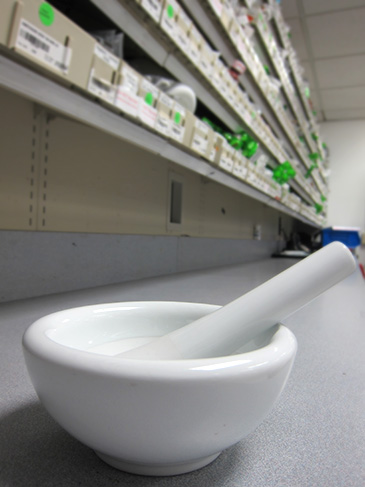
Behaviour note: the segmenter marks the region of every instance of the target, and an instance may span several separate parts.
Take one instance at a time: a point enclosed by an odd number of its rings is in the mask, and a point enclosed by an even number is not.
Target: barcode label
[[[44,51],[48,53],[50,49],[49,45],[43,42],[33,35],[26,31],[22,29],[20,31],[20,36],[21,36],[36,47],[37,48],[43,49]]]
[[[16,50],[23,52],[40,62],[64,74],[68,72],[71,60],[72,50],[59,42],[29,22],[24,19],[20,19],[18,34],[15,43]]]

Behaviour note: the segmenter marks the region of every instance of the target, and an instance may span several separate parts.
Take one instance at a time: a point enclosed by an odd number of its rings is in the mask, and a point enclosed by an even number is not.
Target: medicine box
[[[174,140],[180,144],[188,145],[190,141],[188,142],[185,140],[191,135],[192,127],[191,123],[193,118],[187,117],[187,113],[186,109],[176,102],[174,102],[172,110],[171,122],[170,133],[170,138]],[[188,118],[189,118],[190,122],[190,127],[189,125]]]
[[[232,22],[234,17],[234,11],[230,4],[227,2],[223,7],[221,12],[220,19],[222,25],[227,32],[229,32],[231,27]]]
[[[138,115],[138,119],[144,124],[151,128],[155,127],[158,113],[156,108],[157,102],[159,95],[160,90],[144,77],[141,81],[138,94],[140,99],[139,102]]]
[[[116,82],[116,86],[115,107],[132,118],[137,118],[139,110],[139,87],[142,80],[142,76],[125,62],[121,60]]]
[[[222,150],[226,141],[226,139],[220,134],[214,131],[212,147],[208,158],[213,164],[218,165]]]
[[[177,21],[180,9],[180,5],[174,0],[165,0],[161,15],[160,26],[161,28],[167,35],[169,37],[176,42],[178,32]]]
[[[193,25],[191,20],[181,7],[177,16],[176,26],[177,32],[174,40],[182,52],[187,55],[189,51],[190,47],[189,33],[192,26]]]
[[[137,0],[137,2],[155,22],[159,23],[161,16],[163,5],[163,0]]]
[[[172,116],[173,112],[174,100],[167,95],[167,94],[160,91],[157,101],[156,105],[157,113],[157,117],[155,126],[155,130],[166,137],[170,137],[172,122]]]
[[[201,44],[200,53],[200,59],[199,63],[198,68],[201,72],[208,80],[212,81],[213,73],[213,67],[219,55],[217,52],[213,51],[207,42],[203,39]]]
[[[61,79],[82,89],[87,89],[89,80],[90,68],[94,52],[96,41],[88,34],[46,2],[39,2],[39,0],[28,0],[24,2],[14,2],[15,8],[8,40],[8,47],[18,53],[23,57],[42,69],[47,74],[51,73]],[[2,17],[3,4],[2,0],[1,15]]]
[[[221,153],[218,164],[219,167],[227,172],[231,173],[233,169],[234,162],[234,158],[236,150],[230,145],[229,145],[227,141],[224,141]]]
[[[237,150],[234,156],[234,162],[232,172],[238,179],[245,180],[245,179],[247,175],[247,161],[245,157],[238,151]]]
[[[199,66],[201,46],[203,41],[203,37],[202,36],[196,27],[192,23],[189,33],[189,45],[186,54],[195,66]]]
[[[192,135],[191,140],[190,148],[197,153],[205,158],[209,159],[209,155],[211,151],[213,144],[214,133],[212,129],[208,125],[196,118],[194,123]]]
[[[116,83],[118,71],[119,71],[120,59],[111,53],[97,42],[94,48],[94,52],[90,70],[88,86],[88,91],[97,97],[109,104],[114,104],[116,92]]]

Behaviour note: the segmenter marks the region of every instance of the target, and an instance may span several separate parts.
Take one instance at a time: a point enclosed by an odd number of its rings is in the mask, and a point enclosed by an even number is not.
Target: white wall
[[[365,120],[334,122],[326,122],[321,125],[321,131],[330,151],[330,167],[331,171],[329,183],[330,194],[328,200],[328,226],[336,225],[361,227],[361,232],[365,232]],[[365,266],[365,248],[361,247],[357,250],[360,260]]]

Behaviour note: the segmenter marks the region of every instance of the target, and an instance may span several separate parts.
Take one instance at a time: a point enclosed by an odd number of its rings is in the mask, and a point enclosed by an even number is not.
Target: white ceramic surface
[[[178,359],[208,358],[222,353],[230,355],[237,347],[237,343],[242,344],[248,342],[275,325],[325,291],[353,273],[357,266],[353,255],[345,245],[339,242],[333,242],[244,295],[221,308],[216,312],[203,317],[188,325],[132,350],[125,352],[124,356],[129,358]]]
[[[218,309],[213,305],[167,302],[128,302],[96,305],[61,311],[42,318],[30,326],[23,336],[23,350],[30,377],[42,403],[55,420],[74,437],[94,450],[103,460],[117,468],[133,473],[149,475],[176,475],[197,469],[213,461],[221,451],[241,440],[257,426],[268,413],[279,396],[289,375],[296,351],[296,339],[288,329],[281,325],[260,336],[233,355],[199,359],[154,361],[122,358],[116,355],[127,349],[172,331]]]

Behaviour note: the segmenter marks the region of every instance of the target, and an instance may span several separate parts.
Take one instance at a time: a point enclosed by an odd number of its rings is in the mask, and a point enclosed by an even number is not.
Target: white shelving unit
[[[247,178],[198,156],[194,152],[117,111],[110,105],[103,104],[87,91],[60,83],[34,66],[29,60],[23,63],[21,57],[4,47],[0,52],[0,87],[45,108],[50,112],[84,124],[123,142],[135,146],[146,154],[153,154],[182,168],[241,194],[315,228],[320,228],[325,217],[316,215],[314,210],[326,193],[326,182],[323,164],[319,163],[315,170],[311,167],[312,163],[289,117],[268,89],[269,79],[251,41],[247,38],[243,50],[218,14],[221,7],[217,8],[207,0],[198,3],[187,0],[181,0],[180,4],[197,28],[213,49],[218,50],[226,70],[235,59],[240,58],[248,67],[247,73],[239,77],[238,90],[246,101],[238,105],[219,88],[211,77],[205,75],[180,46],[170,40],[157,21],[151,19],[137,2],[122,0],[89,0],[90,7],[96,8],[118,28],[134,41],[150,60],[178,80],[190,86],[194,91],[199,101],[218,120],[233,133],[244,130],[260,143],[260,147],[268,157],[267,164],[273,169],[285,161],[289,161],[296,170],[296,176],[289,181],[290,191],[284,190],[281,196],[274,196],[268,180],[256,181],[254,164],[248,162]],[[324,153],[320,139],[314,140],[309,128],[317,130],[313,116],[309,110],[294,52],[290,50],[289,57],[293,73],[291,80],[280,57],[275,55],[274,36],[268,37],[265,23],[257,23],[257,35],[276,69],[276,73],[282,84],[282,95],[287,99],[305,138],[306,148],[310,151],[318,150],[323,158]],[[279,37],[284,36],[284,24],[279,12],[274,18],[270,29],[279,31]],[[215,4],[224,5],[218,0]]]
[[[252,198],[308,224],[313,226],[313,222],[303,216],[298,214],[283,204],[249,185],[244,183],[221,171],[199,158],[192,155],[172,144],[162,137],[113,112],[76,92],[70,90],[0,54],[0,87],[4,88],[48,108],[50,110],[97,129],[122,140],[129,142],[152,153],[156,154],[185,168],[193,171],[207,178]]]

